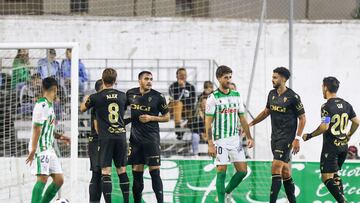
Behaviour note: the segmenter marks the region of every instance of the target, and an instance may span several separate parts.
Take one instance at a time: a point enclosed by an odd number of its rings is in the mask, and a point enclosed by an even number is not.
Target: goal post
[[[21,49],[26,49],[28,54],[30,52],[33,56],[28,57],[28,69],[29,75],[32,73],[36,73],[38,66],[37,60],[48,56],[48,50],[53,49],[60,53],[61,56],[57,55],[55,61],[57,61],[65,59],[66,49],[71,49],[71,69],[70,90],[66,96],[62,95],[69,105],[70,116],[66,115],[68,112],[60,112],[60,120],[62,131],[65,129],[70,129],[70,134],[66,136],[71,136],[70,156],[64,160],[63,169],[65,178],[65,182],[63,186],[67,186],[62,195],[72,202],[78,202],[79,198],[76,187],[79,172],[78,163],[78,118],[79,96],[79,73],[78,69],[79,65],[79,43],[75,42],[59,42],[53,43],[49,42],[35,43],[0,43],[0,57],[1,61],[0,68],[1,72],[4,72],[11,76],[12,81],[17,80],[16,76],[13,75],[14,69],[13,64],[13,60],[17,51]],[[14,121],[6,122],[10,124],[4,126],[3,136],[5,141],[6,136],[12,136],[12,134],[6,132],[14,132],[15,136],[18,136],[17,132],[14,128],[18,125],[14,122],[18,122],[21,128],[24,123],[31,123],[31,115],[32,109],[28,110],[27,118],[25,120],[23,114],[20,116],[21,109],[16,101],[15,110],[11,111],[9,116],[15,118]],[[10,149],[9,155],[6,155],[4,147],[4,157],[0,156],[5,159],[6,156],[15,156],[18,161],[16,161],[16,166],[23,164],[25,166],[25,159],[28,153],[26,142],[24,142],[21,148],[22,152],[10,152],[14,149]],[[9,173],[19,173],[25,176],[30,176],[30,170],[25,172],[26,168],[22,166]],[[9,197],[13,196],[17,196],[21,197],[20,202],[28,202],[29,198],[28,194],[10,194],[13,192],[9,190]],[[9,95],[14,95],[18,98],[17,88],[12,86],[8,88]],[[34,178],[25,179],[31,183],[25,183],[23,179],[22,183],[28,187],[31,186],[30,192],[35,181]],[[5,111],[6,106],[11,104],[12,100],[4,98],[2,107]],[[23,134],[27,132],[29,133],[25,136],[29,136],[31,129],[23,129]],[[18,138],[14,138],[15,145],[18,141]],[[66,162],[70,165],[65,168]],[[4,114],[4,121],[6,118],[7,114]],[[25,192],[29,193],[29,187]],[[17,116],[22,118],[17,120]],[[61,91],[57,94],[63,94]],[[20,193],[23,191],[19,189]],[[61,78],[55,78],[59,80]],[[22,186],[18,186],[20,189]],[[59,62],[57,63],[61,66]]]

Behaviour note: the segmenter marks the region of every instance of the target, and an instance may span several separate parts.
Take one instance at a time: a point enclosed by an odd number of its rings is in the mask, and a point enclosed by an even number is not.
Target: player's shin
[[[101,196],[101,174],[98,172],[92,172],[92,177],[89,186],[89,192],[90,202],[92,203],[96,203],[100,202]]]
[[[235,173],[232,177],[230,181],[225,190],[226,193],[230,194],[241,182],[246,175],[248,173],[245,171],[239,171]]]
[[[152,187],[157,199],[157,202],[159,203],[163,203],[163,184],[160,175],[160,170],[158,169],[154,169],[156,170],[151,170],[150,173],[152,181]]]
[[[226,172],[224,171],[219,171],[217,172],[216,185],[216,190],[218,195],[218,199],[219,203],[224,203],[225,201],[225,184]]]
[[[124,203],[128,203],[129,201],[129,189],[130,185],[129,183],[129,179],[126,172],[124,173],[122,173],[118,175],[120,182],[120,187],[122,191]]]
[[[112,176],[108,175],[102,174],[102,189],[104,198],[106,203],[111,203],[112,184],[111,177]]]
[[[48,187],[41,201],[41,203],[50,203],[52,199],[53,199],[60,188],[61,186],[56,185],[55,183],[51,183]]]
[[[336,202],[342,203],[346,202],[345,199],[344,195],[341,192],[338,186],[335,182],[333,178],[331,178],[324,181],[324,183],[325,185],[334,198],[338,201]]]
[[[289,203],[296,203],[295,191],[295,187],[294,182],[292,178],[293,177],[290,177],[285,179],[284,178],[283,183],[287,197],[289,201]]]
[[[31,203],[37,203],[41,202],[42,196],[42,195],[45,185],[46,184],[41,181],[37,181],[33,188],[32,192],[32,196]]]
[[[272,182],[270,194],[270,203],[275,203],[277,199],[279,191],[280,191],[281,185],[281,175],[279,174],[272,174]]]
[[[144,187],[143,178],[143,171],[132,171],[133,175],[133,188],[132,186],[134,201],[136,203],[140,203],[142,198],[142,192]]]

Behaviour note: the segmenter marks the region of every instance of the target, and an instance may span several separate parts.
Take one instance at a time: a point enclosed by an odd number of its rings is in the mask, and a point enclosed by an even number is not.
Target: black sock
[[[279,192],[281,187],[281,175],[279,174],[272,174],[272,182],[270,196],[270,203],[276,203],[276,202],[278,195]]]
[[[295,191],[295,187],[292,177],[290,177],[288,178],[283,180],[283,183],[287,197],[289,201],[289,203],[296,203]]]
[[[106,203],[111,203],[111,199],[112,187],[111,177],[110,175],[106,175],[102,174],[102,189],[104,198]]]
[[[120,184],[120,187],[122,191],[124,203],[128,203],[129,201],[129,186],[130,186],[128,177],[126,172],[124,173],[122,173],[118,175],[120,182],[119,180]]]
[[[156,170],[151,170],[150,173],[152,181],[152,187],[154,192],[156,196],[157,202],[159,203],[163,203],[163,184],[160,175],[160,170],[158,169],[154,169]]]
[[[101,179],[101,173],[99,172],[94,172],[93,170],[91,180],[89,186],[89,194],[90,202],[93,203],[99,203],[101,198]]]
[[[332,195],[339,203],[343,203],[345,202],[345,198],[341,192],[337,184],[335,183],[333,178],[329,178],[331,179],[327,179],[324,183],[327,188]]]
[[[133,177],[133,188],[132,186],[134,201],[136,203],[141,203],[142,196],[142,192],[144,187],[143,180],[143,171],[141,172],[136,171],[132,171]]]
[[[334,176],[334,181],[338,186],[342,194],[344,195],[343,187],[342,180],[339,175],[335,173]]]

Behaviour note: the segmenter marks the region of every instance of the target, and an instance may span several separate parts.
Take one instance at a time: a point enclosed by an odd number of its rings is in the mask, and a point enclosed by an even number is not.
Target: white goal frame
[[[71,140],[70,169],[70,181],[71,193],[69,198],[71,202],[75,202],[77,193],[76,188],[76,182],[78,179],[77,169],[78,151],[78,118],[79,96],[79,74],[78,70],[79,64],[79,42],[32,42],[28,43],[16,42],[14,43],[11,42],[7,43],[0,43],[0,50],[13,49],[21,49],[19,48],[28,49],[47,49],[51,48],[56,49],[65,49],[70,48],[72,49],[71,68],[71,115]]]

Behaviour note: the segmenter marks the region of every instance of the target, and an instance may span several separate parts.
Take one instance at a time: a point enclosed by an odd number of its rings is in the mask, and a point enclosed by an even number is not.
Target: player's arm
[[[306,141],[312,138],[322,134],[326,132],[328,130],[331,120],[331,118],[327,110],[325,105],[323,105],[321,109],[321,123],[316,130],[311,133],[307,133],[302,136],[303,140]]]
[[[270,109],[266,108],[258,115],[258,116],[249,123],[249,126],[253,126],[262,121],[270,115]]]
[[[241,114],[240,116],[239,114],[240,123],[242,127],[244,132],[247,139],[248,144],[247,142],[249,148],[252,148],[254,144],[254,142],[250,132],[249,125],[245,116],[245,114]]]
[[[139,120],[143,123],[152,122],[168,122],[170,119],[170,115],[167,103],[165,98],[164,95],[161,94],[160,97],[159,102],[157,106],[161,114],[161,115],[156,116],[144,114],[139,116]]]
[[[85,112],[86,111],[92,107],[92,102],[91,97],[90,95],[86,95],[84,98],[83,102],[80,104],[80,110],[81,112]]]
[[[216,151],[213,139],[212,126],[213,121],[214,117],[212,116],[206,115],[205,118],[205,137],[209,138],[208,139],[208,153],[211,157],[215,157],[216,155]]]
[[[356,117],[355,117],[351,119],[352,122],[351,127],[348,133],[347,134],[348,139],[350,139],[350,138],[355,132],[358,128],[360,123],[359,119]]]
[[[30,163],[30,165],[31,165],[34,158],[37,147],[37,145],[40,135],[42,127],[42,125],[34,124],[33,126],[33,130],[31,146],[31,151],[30,151],[28,156],[26,160],[26,164]]]
[[[65,135],[60,133],[54,132],[54,138],[64,142],[65,144],[69,144],[71,140],[70,137],[69,137]]]

